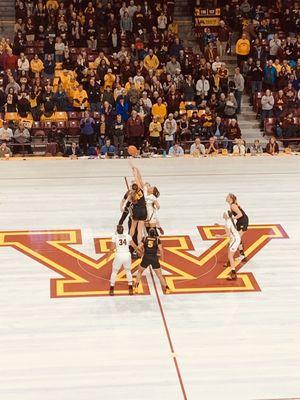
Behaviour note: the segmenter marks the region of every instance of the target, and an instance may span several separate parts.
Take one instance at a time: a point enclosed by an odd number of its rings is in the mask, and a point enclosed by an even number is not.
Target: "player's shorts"
[[[236,237],[232,238],[231,237],[229,245],[229,249],[231,252],[235,252],[237,251],[239,246],[241,242],[241,239]]]
[[[159,269],[160,267],[160,265],[159,260],[157,256],[151,256],[153,257],[148,256],[144,256],[142,259],[141,263],[141,267],[146,269],[148,267],[151,265],[153,269]]]
[[[243,231],[243,232],[247,231],[249,223],[249,220],[247,216],[245,214],[242,218],[238,219],[236,223],[236,227],[238,231]]]
[[[146,207],[138,207],[134,206],[133,208],[132,219],[136,221],[145,221],[147,218],[147,211]]]
[[[156,224],[157,222],[156,210],[155,210],[151,207],[147,207],[147,222],[151,224]]]

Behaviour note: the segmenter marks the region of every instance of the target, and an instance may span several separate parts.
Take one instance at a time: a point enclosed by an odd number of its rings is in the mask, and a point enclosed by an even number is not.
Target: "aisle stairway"
[[[177,22],[179,30],[179,36],[185,47],[192,47],[195,53],[200,52],[199,46],[195,38],[193,26],[193,19],[191,9],[190,9],[188,0],[175,0],[174,20]],[[243,137],[247,143],[252,143],[255,139],[259,139],[263,144],[267,141],[261,134],[259,126],[259,122],[256,118],[256,114],[249,105],[249,97],[244,94],[242,104],[242,112],[238,117],[238,122],[242,132]],[[236,66],[236,57],[226,55],[223,60],[226,64],[230,74],[230,79],[233,79],[234,69]]]
[[[263,136],[260,130],[260,125],[259,121],[256,117],[256,112],[254,112],[252,108],[249,104],[249,96],[244,93],[242,100],[241,114],[238,117],[238,123],[241,129],[243,138],[245,139],[246,143],[252,143],[255,139],[259,139],[262,144],[267,143],[267,139]],[[229,75],[231,80],[233,80],[234,72],[236,65],[236,56],[227,56],[223,59],[229,70]]]
[[[178,25],[179,32],[179,36],[182,42],[185,47],[192,47],[195,52],[199,52],[199,46],[195,38],[194,31],[194,23],[191,10],[189,4],[188,0],[175,0],[174,20]]]
[[[262,144],[266,144],[268,140],[262,134],[260,130],[260,125],[259,120],[256,119],[256,113],[252,109],[252,108],[249,104],[249,96],[244,95],[242,101],[241,113],[238,117],[238,122],[242,132],[242,137],[245,139],[246,143],[253,143],[254,139],[259,139]]]
[[[0,38],[3,37],[13,39],[13,30],[15,18],[15,2],[12,0],[0,0]]]

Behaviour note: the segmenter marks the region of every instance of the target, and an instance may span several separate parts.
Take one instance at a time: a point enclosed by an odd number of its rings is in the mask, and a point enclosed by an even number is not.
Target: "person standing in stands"
[[[223,143],[224,147],[228,149],[229,152],[232,152],[233,146],[236,139],[240,139],[241,137],[241,131],[237,123],[236,119],[232,119],[228,125],[225,139]]]
[[[237,103],[237,113],[238,115],[241,111],[242,96],[243,94],[245,81],[243,76],[240,72],[240,68],[237,67],[235,70],[234,80],[235,86],[235,96]]]
[[[82,146],[84,153],[87,154],[87,148],[88,146],[92,146],[94,145],[95,135],[95,123],[94,119],[90,117],[90,114],[87,110],[84,115],[84,117],[80,122],[81,133],[80,138],[80,142]]]
[[[242,72],[243,70],[243,65],[244,63],[247,59],[250,52],[250,42],[245,33],[243,33],[241,38],[237,41],[236,46],[237,64],[239,67]]]

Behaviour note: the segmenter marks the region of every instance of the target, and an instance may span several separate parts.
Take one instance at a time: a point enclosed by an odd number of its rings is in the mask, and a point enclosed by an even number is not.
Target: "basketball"
[[[128,147],[128,154],[132,156],[136,156],[138,155],[138,151],[136,147],[132,145]]]

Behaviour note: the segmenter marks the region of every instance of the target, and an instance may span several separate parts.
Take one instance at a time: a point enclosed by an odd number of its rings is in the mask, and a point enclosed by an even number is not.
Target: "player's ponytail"
[[[229,197],[231,198],[233,204],[237,204],[237,198],[233,193],[229,193]]]
[[[153,194],[157,199],[160,195],[160,193],[156,186],[153,188]]]

